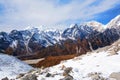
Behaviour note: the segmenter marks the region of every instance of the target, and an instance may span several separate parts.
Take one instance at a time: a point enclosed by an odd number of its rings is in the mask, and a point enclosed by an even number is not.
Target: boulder
[[[20,74],[15,78],[18,79],[24,76],[26,74],[22,73]]]
[[[6,77],[2,79],[0,80],[10,80]]]
[[[111,73],[109,77],[112,78],[116,80],[120,80],[120,72],[114,72],[112,73]]]
[[[62,80],[73,80],[73,77],[70,75],[65,76],[63,79],[59,79]]]
[[[48,73],[47,72],[46,77],[49,77],[53,74]]]
[[[19,80],[37,80],[37,76],[34,74],[28,74],[26,75]]]
[[[68,74],[72,71],[72,67],[69,67],[65,68],[65,69],[63,73],[63,77],[64,76],[70,75]]]
[[[93,73],[89,73],[88,76],[89,77],[93,80],[108,80],[100,75],[102,74],[100,73],[95,72]]]

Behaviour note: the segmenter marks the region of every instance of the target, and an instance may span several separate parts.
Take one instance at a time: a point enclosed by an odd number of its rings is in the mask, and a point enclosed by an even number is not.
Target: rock
[[[35,71],[35,69],[31,69],[28,73],[31,73]]]
[[[15,78],[18,79],[24,76],[26,74],[22,73],[20,74]]]
[[[120,72],[114,72],[112,73],[111,73],[109,77],[112,78],[116,80],[120,80]]]
[[[90,73],[89,72],[88,77],[91,77],[92,80],[108,80],[103,77],[99,75],[101,75],[101,73],[94,72],[96,73]]]
[[[73,77],[71,75],[67,75],[69,76],[66,76],[62,79],[59,80],[73,80]]]
[[[100,79],[100,76],[97,74],[93,75],[91,77],[92,80],[96,80]]]
[[[72,71],[72,67],[68,67],[66,68],[65,69],[63,75],[64,76],[70,75],[68,74]]]
[[[34,74],[28,74],[26,75],[19,80],[37,80],[37,76]]]
[[[109,56],[116,55],[118,53],[114,50],[112,50],[109,52]]]
[[[6,77],[2,79],[0,80],[10,80]]]
[[[61,70],[64,70],[66,68],[63,64],[61,67]]]
[[[49,77],[53,74],[48,73],[47,72],[46,77]]]
[[[117,53],[120,49],[118,45],[113,45],[113,47],[112,47],[108,50],[109,52],[109,56],[116,55],[118,55],[118,53]]]

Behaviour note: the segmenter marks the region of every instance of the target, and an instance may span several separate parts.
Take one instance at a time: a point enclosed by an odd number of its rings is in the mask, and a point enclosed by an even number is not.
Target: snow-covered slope
[[[71,28],[68,28],[65,30],[64,31],[62,34],[62,37],[65,39],[72,39],[73,40],[78,38],[83,39],[84,38],[94,30],[89,26],[85,25],[80,25],[80,26],[76,24],[73,24],[69,27]]]
[[[117,16],[113,19],[107,24],[107,28],[115,28],[120,27],[120,15]]]
[[[65,77],[66,76],[63,76],[64,69],[62,68],[66,68],[71,67],[72,69],[71,73],[70,74],[73,78],[73,80],[104,80],[102,79],[92,79],[95,78],[99,75],[99,77],[104,78],[106,80],[110,80],[108,79],[111,73],[116,72],[120,72],[120,40],[116,42],[110,46],[105,47],[92,52],[90,52],[85,55],[80,56],[73,59],[61,62],[60,64],[49,68],[44,69],[39,76],[38,79],[39,80],[45,79],[46,80],[67,80],[65,79],[61,79]],[[54,75],[54,77],[52,76],[46,77],[46,76],[48,73],[52,75]],[[113,78],[112,80],[114,80]]]
[[[104,26],[106,26],[96,21],[90,21],[85,23],[82,25],[86,25],[93,28],[93,30],[96,30],[100,32],[104,30],[105,29]]]
[[[32,67],[23,62],[12,56],[7,55],[0,53],[0,80],[3,78],[8,77],[10,79],[11,78],[15,78],[18,74],[23,73],[25,73],[34,68],[32,68]]]

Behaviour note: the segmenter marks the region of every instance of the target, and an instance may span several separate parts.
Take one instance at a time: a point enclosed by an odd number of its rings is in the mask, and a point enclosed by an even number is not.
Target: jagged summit
[[[72,28],[79,25],[76,24],[71,24],[69,28]]]

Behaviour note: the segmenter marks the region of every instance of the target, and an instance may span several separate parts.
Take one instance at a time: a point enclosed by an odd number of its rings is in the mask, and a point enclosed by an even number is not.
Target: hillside
[[[25,73],[34,68],[32,68],[32,67],[21,61],[16,58],[15,57],[0,53],[0,80],[3,78],[8,77],[9,79],[12,78],[12,79],[16,77],[17,75],[21,73]]]
[[[31,74],[34,74],[40,77],[37,77],[38,80],[119,80],[120,78],[119,79],[120,73],[120,40],[117,41],[113,44],[109,46],[102,48],[99,49],[91,52],[88,52],[87,54],[79,56],[80,57],[76,57],[73,59],[63,61],[59,64],[55,66],[51,67],[50,67],[43,69],[42,68],[35,71],[31,72]],[[29,72],[28,74],[30,74]],[[25,76],[24,77],[25,79]]]

